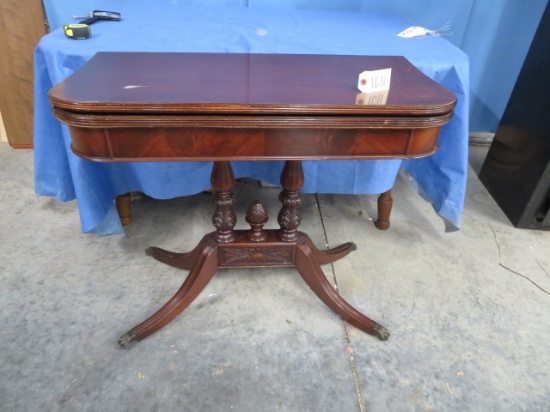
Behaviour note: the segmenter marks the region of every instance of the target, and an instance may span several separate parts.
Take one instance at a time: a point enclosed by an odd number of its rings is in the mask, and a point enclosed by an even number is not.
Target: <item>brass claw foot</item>
[[[135,333],[131,330],[130,330],[119,338],[118,343],[122,348],[126,348],[133,343],[137,341]]]
[[[375,333],[374,335],[380,339],[380,340],[385,341],[390,337],[390,332],[383,326],[379,324],[373,328],[373,329]]]

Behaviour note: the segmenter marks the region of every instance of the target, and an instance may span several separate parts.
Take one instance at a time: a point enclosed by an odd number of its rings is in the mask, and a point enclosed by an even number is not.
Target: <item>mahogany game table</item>
[[[159,330],[179,314],[198,296],[219,268],[294,267],[318,297],[346,321],[361,330],[385,340],[390,336],[387,329],[359,312],[343,299],[328,282],[320,266],[340,259],[357,248],[352,242],[327,250],[317,249],[307,234],[300,232],[300,190],[304,182],[301,160],[416,158],[435,153],[440,127],[451,119],[456,101],[454,94],[424,75],[402,56],[364,56],[196,53],[139,53],[99,52],[77,72],[51,89],[49,95],[56,118],[69,126],[74,154],[90,160],[103,162],[168,161],[213,161],[211,180],[215,206],[212,221],[216,231],[206,234],[192,251],[181,254],[150,246],[146,252],[163,263],[190,271],[181,287],[161,309],[119,338],[119,344],[124,347]],[[254,201],[245,214],[250,230],[235,230],[232,160],[284,160],[279,198],[282,204],[277,218],[280,229],[262,229],[269,217],[261,201]],[[357,88],[359,72],[392,68],[391,86],[386,95],[361,94]]]

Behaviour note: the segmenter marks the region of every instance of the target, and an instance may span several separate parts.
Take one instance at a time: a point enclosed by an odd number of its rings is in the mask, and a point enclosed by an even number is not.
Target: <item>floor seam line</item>
[[[346,344],[346,350],[352,373],[356,393],[358,400],[360,412],[367,412],[365,401],[362,393],[362,389],[357,370],[357,366],[355,361],[353,349],[351,345],[350,336],[347,328],[347,324],[345,320],[341,319],[342,323],[344,339]],[[325,249],[329,249],[328,235],[322,213],[322,210],[318,194],[315,194],[315,199],[321,223],[325,245]],[[339,291],[335,268],[333,263],[330,263],[333,285],[338,293]]]

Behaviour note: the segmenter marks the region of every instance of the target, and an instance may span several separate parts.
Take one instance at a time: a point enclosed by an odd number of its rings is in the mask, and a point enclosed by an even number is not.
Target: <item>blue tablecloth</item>
[[[152,197],[162,199],[197,193],[210,187],[211,162],[135,163],[96,163],[78,158],[70,150],[70,138],[67,128],[53,117],[47,95],[49,89],[78,69],[98,51],[227,52],[374,55],[403,55],[427,75],[454,92],[459,100],[453,118],[441,131],[438,153],[427,158],[410,160],[360,161],[304,161],[305,183],[303,192],[362,194],[378,194],[391,188],[400,168],[404,168],[418,185],[418,191],[431,202],[436,212],[445,220],[447,230],[458,229],[465,193],[467,167],[469,66],[467,56],[443,38],[429,36],[406,39],[395,35],[414,23],[396,17],[360,12],[349,12],[276,9],[239,7],[217,7],[190,5],[178,0],[151,1],[136,0],[129,2],[114,3],[108,10],[120,12],[123,18],[121,22],[99,22],[91,25],[93,36],[86,40],[73,40],[66,37],[60,28],[42,38],[35,51],[35,123],[34,127],[35,167],[35,189],[38,195],[54,196],[62,202],[77,198],[83,231],[102,234],[123,232],[112,201],[117,195],[133,191],[140,191]],[[236,177],[246,176],[278,184],[282,162],[233,162]]]

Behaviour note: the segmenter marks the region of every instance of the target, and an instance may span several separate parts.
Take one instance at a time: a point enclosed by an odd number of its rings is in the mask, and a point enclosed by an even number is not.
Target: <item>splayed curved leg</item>
[[[334,248],[326,250],[322,250],[317,248],[309,237],[305,235],[305,242],[307,246],[311,252],[313,259],[320,265],[326,264],[334,262],[347,255],[353,251],[357,248],[356,244],[352,242],[348,242]]]
[[[146,254],[161,262],[173,267],[190,270],[193,265],[202,253],[204,248],[203,242],[200,242],[192,251],[183,253],[173,252],[157,247],[148,247],[146,250]]]
[[[118,342],[120,346],[126,347],[132,343],[143,339],[163,327],[189,306],[210,281],[218,268],[217,244],[212,240],[211,235],[207,235],[199,244],[204,246],[202,252],[185,280],[180,288],[172,298],[160,309],[154,314],[146,320],[133,328],[121,337]]]
[[[313,291],[326,305],[350,324],[367,333],[377,337],[381,340],[387,340],[389,337],[389,332],[386,328],[362,314],[354,308],[339,295],[327,280],[318,263],[314,260],[314,255],[307,241],[296,246],[296,268],[304,280]]]

